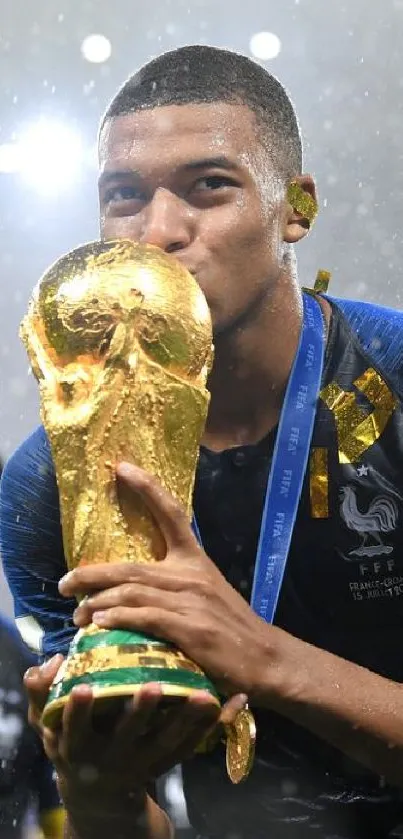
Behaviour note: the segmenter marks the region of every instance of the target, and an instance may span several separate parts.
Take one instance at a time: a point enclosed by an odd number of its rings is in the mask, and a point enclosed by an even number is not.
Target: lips
[[[174,251],[171,255],[193,276],[197,276],[197,270],[186,263],[187,262],[176,253]]]
[[[179,259],[180,260],[178,260],[181,264],[191,275],[196,276],[196,270],[190,267],[183,261]]]
[[[181,262],[182,265],[193,277],[197,278],[197,271],[188,267],[185,263]]]

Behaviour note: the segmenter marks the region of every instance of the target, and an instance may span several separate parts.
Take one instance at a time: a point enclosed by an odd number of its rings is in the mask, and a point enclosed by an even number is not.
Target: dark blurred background
[[[403,59],[403,0],[352,0],[348,3],[326,3],[321,0],[250,0],[246,4],[237,0],[154,0],[153,4],[126,0],[40,0],[36,3],[14,0],[0,11],[0,275],[3,283],[0,301],[0,454],[5,458],[38,421],[37,391],[17,332],[31,289],[47,266],[64,251],[97,236],[96,137],[99,117],[119,84],[144,61],[164,50],[193,41],[232,48],[257,58],[286,84],[297,107],[305,140],[305,169],[313,171],[318,181],[321,213],[312,235],[298,248],[301,283],[311,284],[319,266],[332,271],[332,292],[400,307],[402,237],[401,233],[403,176]]]

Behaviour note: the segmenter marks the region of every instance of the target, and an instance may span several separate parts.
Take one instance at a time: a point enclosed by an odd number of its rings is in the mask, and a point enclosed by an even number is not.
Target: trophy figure
[[[213,356],[211,319],[206,301],[194,277],[174,259],[157,248],[123,240],[85,244],[59,259],[44,275],[34,292],[20,331],[40,388],[41,416],[50,443],[59,491],[64,548],[68,569],[96,562],[156,562],[164,559],[165,544],[158,527],[140,497],[132,499],[129,507],[118,497],[115,467],[119,461],[131,461],[154,475],[191,516],[192,495],[199,445],[210,400],[206,382]],[[102,712],[151,681],[160,683],[168,702],[201,689],[209,691],[214,702],[219,702],[216,691],[200,668],[169,643],[136,632],[103,630],[92,624],[77,633],[53,684],[43,716],[46,726],[56,727],[72,687],[84,683],[92,686],[96,708]]]

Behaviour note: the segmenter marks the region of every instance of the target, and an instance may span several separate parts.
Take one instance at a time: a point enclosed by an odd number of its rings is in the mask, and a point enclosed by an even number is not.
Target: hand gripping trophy
[[[211,321],[207,303],[195,279],[179,262],[156,247],[120,240],[85,244],[62,257],[47,271],[35,289],[20,331],[40,388],[41,416],[50,443],[59,491],[64,548],[69,570],[85,563],[110,562],[156,562],[164,559],[165,545],[159,529],[140,497],[122,512],[114,469],[119,461],[130,460],[157,477],[191,516],[192,495],[199,445],[210,401],[206,383],[213,356]],[[72,687],[84,683],[92,685],[96,709],[106,708],[117,699],[133,695],[146,681],[160,682],[165,697],[184,697],[195,690],[206,689],[218,703],[217,693],[201,669],[170,643],[134,632],[101,629],[93,624],[77,632],[53,685],[44,712],[44,722],[51,727],[57,724]],[[250,769],[244,765],[245,747],[238,748],[247,735],[244,719],[228,733],[227,748],[232,749],[232,765],[240,764],[232,780],[240,780]]]

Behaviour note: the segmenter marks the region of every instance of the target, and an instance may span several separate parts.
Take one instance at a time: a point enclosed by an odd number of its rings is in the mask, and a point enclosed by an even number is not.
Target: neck
[[[261,301],[254,312],[242,323],[215,338],[215,358],[208,385],[211,395],[210,407],[202,444],[215,451],[239,445],[256,443],[276,425],[279,419],[286,386],[297,348],[301,324],[302,308],[301,293],[295,278],[291,273],[281,276],[273,291]]]

